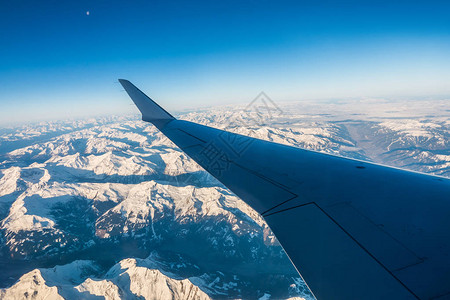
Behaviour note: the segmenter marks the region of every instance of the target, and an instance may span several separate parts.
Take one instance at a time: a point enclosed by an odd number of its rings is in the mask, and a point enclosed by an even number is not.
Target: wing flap
[[[313,292],[317,299],[415,299],[416,297],[403,286],[401,282],[397,280],[380,264],[354,240],[335,223],[319,208],[314,204],[308,204],[265,217],[267,222],[287,254]]]
[[[393,272],[400,269],[423,262],[423,260],[418,257],[411,251],[387,233],[382,230],[383,226],[377,225],[359,212],[348,202],[343,202],[324,209],[328,215],[333,216],[333,220],[339,224],[342,228],[346,228],[349,235],[360,243],[362,247],[368,251],[389,270]]]

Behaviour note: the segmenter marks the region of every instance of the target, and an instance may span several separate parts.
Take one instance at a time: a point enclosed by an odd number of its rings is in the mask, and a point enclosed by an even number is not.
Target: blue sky
[[[109,114],[136,111],[117,81],[117,77],[130,80],[169,110],[173,110],[228,103],[249,102],[262,90],[276,101],[328,98],[363,97],[444,97],[450,95],[450,1],[444,1],[260,1],[143,1],[139,0],[121,1],[92,0],[88,1],[0,1],[0,106],[0,124],[17,121],[77,117],[84,115]]]

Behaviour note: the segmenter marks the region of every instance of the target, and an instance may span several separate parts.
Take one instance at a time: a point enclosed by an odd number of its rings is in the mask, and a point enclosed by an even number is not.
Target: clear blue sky
[[[279,101],[318,98],[364,97],[422,97],[450,95],[450,1],[322,1],[318,0],[289,2],[279,1],[214,1],[196,2],[123,0],[57,1],[15,1],[0,1],[0,124],[12,121],[75,117],[86,115],[134,111],[130,101],[117,82],[117,78],[129,79],[170,110],[200,106],[251,101],[260,91],[264,91],[272,98]]]

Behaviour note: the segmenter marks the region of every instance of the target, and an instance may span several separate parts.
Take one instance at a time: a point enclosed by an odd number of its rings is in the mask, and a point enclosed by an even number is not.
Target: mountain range
[[[0,129],[0,283],[0,298],[67,299],[169,299],[295,299],[314,299],[312,295],[260,215],[207,173],[151,125],[139,120],[139,116],[114,116],[77,120],[43,122]],[[179,113],[180,118],[258,138],[302,148],[449,177],[450,173],[450,114],[443,101],[390,101],[367,99],[340,101],[320,101],[275,104],[271,107],[260,103],[243,106],[226,106]]]

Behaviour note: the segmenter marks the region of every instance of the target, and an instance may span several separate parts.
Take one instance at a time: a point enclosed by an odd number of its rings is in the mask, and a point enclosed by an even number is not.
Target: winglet
[[[119,81],[142,114],[142,120],[150,122],[159,128],[163,126],[175,118],[135,86],[129,81],[124,79],[119,79]]]

